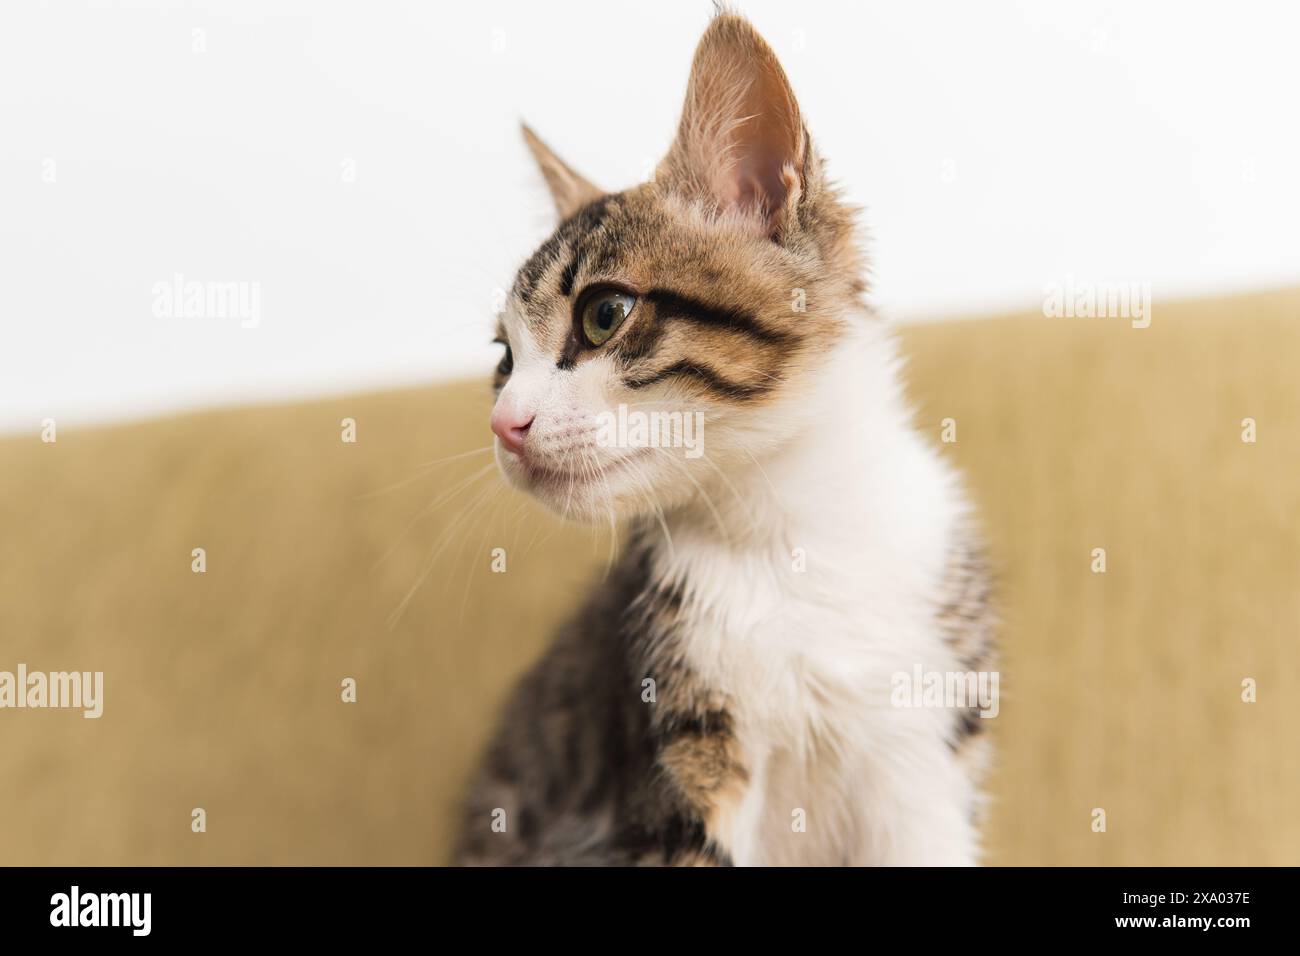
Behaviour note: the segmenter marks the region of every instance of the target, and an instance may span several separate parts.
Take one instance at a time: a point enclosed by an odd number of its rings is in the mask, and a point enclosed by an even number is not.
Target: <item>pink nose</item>
[[[524,441],[535,418],[534,413],[520,408],[508,400],[499,400],[493,410],[490,421],[491,428],[506,449],[517,455],[522,454],[524,447]]]

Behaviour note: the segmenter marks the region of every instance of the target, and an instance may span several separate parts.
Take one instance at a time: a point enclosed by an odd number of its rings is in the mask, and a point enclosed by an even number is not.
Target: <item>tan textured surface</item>
[[[450,809],[502,695],[605,554],[605,539],[546,520],[488,473],[421,518],[419,512],[490,460],[482,453],[421,470],[420,464],[485,444],[486,390],[454,386],[280,407],[223,411],[116,428],[62,432],[54,446],[25,435],[0,442],[0,669],[105,670],[105,716],[96,722],[65,711],[0,710],[0,863],[420,863],[441,861],[455,817]],[[1136,331],[1120,320],[1015,318],[910,328],[905,337],[921,425],[937,434],[941,418],[956,418],[959,442],[946,448],[967,471],[1001,566],[1008,621],[990,862],[1000,863],[1300,863],[1300,314],[1300,293],[1289,292],[1156,307],[1151,328]],[[386,623],[441,540],[444,545],[396,625]],[[489,573],[489,550],[507,547],[509,572]],[[340,680],[358,679],[359,703],[340,703]],[[358,444],[339,441],[339,420],[357,418]],[[1089,572],[1091,548],[1108,549],[1108,573]],[[1242,678],[1258,680],[1259,703],[1240,703]],[[1259,442],[1241,443],[1241,418],[1258,419]],[[1107,809],[1108,833],[1090,832],[1091,808]],[[208,811],[208,833],[190,832],[191,808]],[[190,572],[193,547],[207,548],[208,573]]]

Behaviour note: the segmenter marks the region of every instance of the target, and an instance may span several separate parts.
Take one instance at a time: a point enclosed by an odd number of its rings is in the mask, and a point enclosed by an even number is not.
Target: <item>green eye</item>
[[[582,307],[581,321],[583,334],[589,344],[593,346],[600,346],[609,339],[631,311],[636,301],[634,296],[613,289],[595,294]]]

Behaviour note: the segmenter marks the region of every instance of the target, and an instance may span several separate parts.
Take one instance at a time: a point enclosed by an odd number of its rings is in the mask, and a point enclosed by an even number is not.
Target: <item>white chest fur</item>
[[[851,441],[842,431],[813,432],[736,489],[733,499],[750,508],[678,515],[671,523],[672,545],[658,549],[657,572],[683,583],[687,594],[684,650],[698,677],[727,695],[748,782],[739,800],[719,809],[709,833],[739,865],[971,863],[976,849],[969,813],[973,788],[945,740],[951,711],[891,707],[891,679],[920,665],[927,671],[949,671],[957,666],[933,619],[962,501],[949,472],[911,430],[902,407],[885,389]]]

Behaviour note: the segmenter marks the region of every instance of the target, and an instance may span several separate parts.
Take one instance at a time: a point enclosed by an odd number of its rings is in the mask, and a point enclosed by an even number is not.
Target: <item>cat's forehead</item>
[[[763,296],[771,285],[783,289],[793,280],[793,262],[773,244],[755,243],[742,224],[720,222],[717,217],[656,190],[651,183],[624,192],[602,196],[563,221],[518,271],[512,290],[513,310],[521,322],[546,339],[547,326],[567,318],[569,306],[587,285],[602,283],[622,285],[639,294],[656,287],[682,293],[726,296],[727,304],[740,304]]]
[[[566,297],[572,294],[580,272],[609,271],[633,249],[631,242],[654,218],[653,203],[629,193],[605,195],[583,207],[559,224],[555,231],[529,258],[517,273],[512,292],[526,314],[554,293]]]

